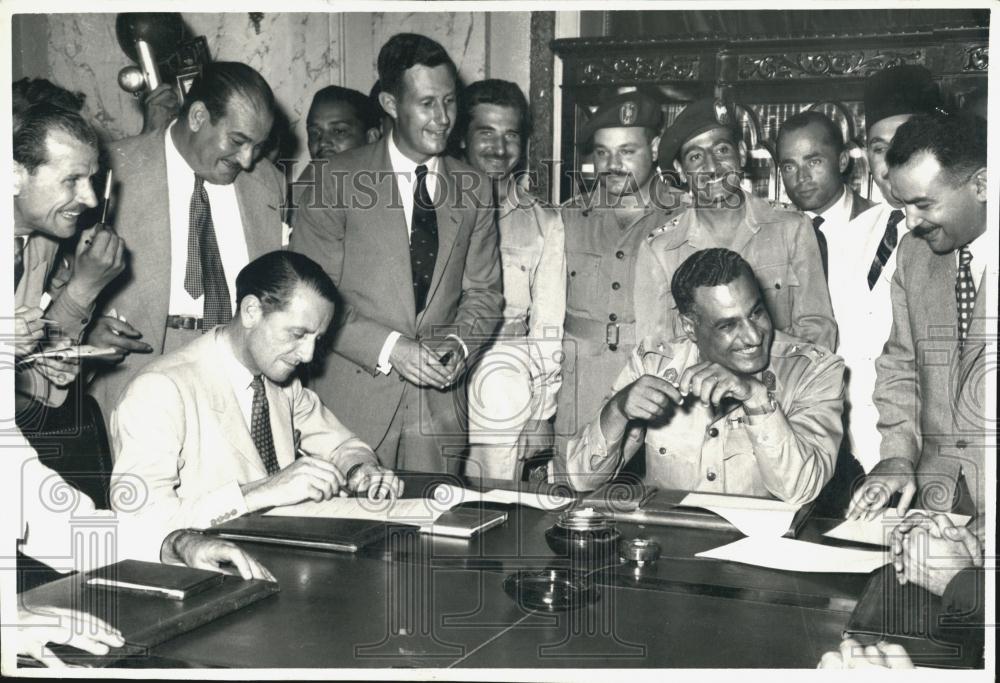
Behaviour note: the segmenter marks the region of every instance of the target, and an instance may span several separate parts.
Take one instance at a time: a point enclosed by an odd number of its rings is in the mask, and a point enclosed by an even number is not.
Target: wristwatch
[[[755,409],[748,408],[744,403],[744,408],[745,414],[749,417],[762,417],[772,414],[779,407],[772,391],[768,391],[767,396],[768,400],[764,407]]]

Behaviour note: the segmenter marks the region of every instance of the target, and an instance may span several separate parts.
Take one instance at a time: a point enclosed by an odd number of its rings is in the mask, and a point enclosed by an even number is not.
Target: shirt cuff
[[[384,375],[388,375],[393,369],[390,359],[391,354],[398,339],[402,336],[400,332],[392,331],[387,337],[380,352],[377,363],[376,370]]]
[[[448,334],[445,338],[456,340],[460,345],[462,349],[464,357],[467,360],[469,356],[469,352],[468,348],[462,339],[458,335],[454,334]]]

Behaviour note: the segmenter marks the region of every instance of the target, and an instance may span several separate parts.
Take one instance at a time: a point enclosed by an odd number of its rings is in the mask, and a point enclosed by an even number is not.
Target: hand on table
[[[962,569],[975,566],[983,567],[982,548],[977,537],[967,527],[955,527],[947,515],[938,514],[931,517],[921,514],[913,514],[905,519],[893,530],[891,538],[891,550],[897,579],[901,585],[912,582],[939,596],[943,595],[948,584]]]
[[[397,477],[393,471],[378,464],[366,463],[350,472],[350,478],[346,484],[346,489],[357,496],[364,496],[371,500],[381,500],[397,498],[403,494],[403,482]]]
[[[914,665],[906,651],[901,645],[880,641],[874,645],[863,646],[857,641],[851,638],[845,638],[841,643],[838,650],[825,653],[821,658],[817,668],[826,669],[890,668],[895,669],[913,669]]]
[[[203,569],[232,574],[238,573],[244,580],[255,579],[277,581],[271,572],[253,557],[231,542],[189,531],[182,530],[172,534],[165,540],[161,558],[174,558],[191,568]]]
[[[917,490],[916,478],[912,463],[908,459],[900,457],[891,457],[880,461],[869,473],[864,481],[855,492],[846,515],[846,519],[863,519],[867,521],[874,519],[887,504],[894,493],[900,490],[901,496],[897,509],[899,515],[904,516],[909,508]]]
[[[48,647],[49,643],[69,645],[95,655],[106,655],[112,647],[122,647],[125,642],[120,632],[102,620],[88,613],[58,607],[42,606],[29,609],[19,606],[17,622],[17,651],[19,655],[30,656],[42,664],[60,667],[66,665]]]

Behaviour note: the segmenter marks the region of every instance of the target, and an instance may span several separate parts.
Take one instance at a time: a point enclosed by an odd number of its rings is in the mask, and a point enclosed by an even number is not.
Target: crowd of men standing
[[[986,242],[986,123],[973,115],[946,111],[929,73],[921,67],[892,67],[868,79],[865,100],[868,163],[884,201],[874,205],[845,183],[849,157],[841,128],[817,111],[805,111],[781,124],[776,160],[792,207],[762,200],[742,183],[748,153],[733,107],[716,98],[691,102],[664,131],[661,105],[636,91],[603,102],[581,131],[580,143],[593,158],[597,184],[555,208],[530,193],[523,180],[531,107],[516,84],[490,79],[461,88],[454,62],[440,45],[425,36],[399,33],[382,46],[372,95],[332,86],[317,93],[306,120],[311,164],[287,190],[282,174],[261,153],[274,121],[274,93],[257,71],[239,62],[208,63],[171,119],[106,150],[117,184],[113,225],[89,226],[67,252],[82,212],[99,204],[90,182],[98,171],[98,140],[65,90],[23,96],[14,117],[17,399],[21,413],[30,405],[60,406],[72,381],[85,381],[108,422],[116,481],[138,477],[148,494],[143,508],[125,515],[164,542],[153,554],[199,566],[190,544],[211,543],[211,563],[237,558],[246,575],[267,573],[232,545],[176,536],[178,529],[209,526],[253,510],[342,494],[399,495],[398,470],[444,472],[515,482],[539,453],[549,453],[548,478],[580,490],[594,490],[642,454],[645,482],[665,488],[770,496],[794,503],[833,499],[848,516],[872,516],[901,491],[898,508],[961,509],[978,516],[970,529],[955,530],[937,517],[898,531],[901,582],[981,566],[986,416],[981,369],[994,349],[983,292],[997,289]],[[919,534],[931,535],[953,561],[948,570],[923,566],[904,541]],[[115,352],[99,361],[31,357],[38,348],[69,348],[81,342]]]

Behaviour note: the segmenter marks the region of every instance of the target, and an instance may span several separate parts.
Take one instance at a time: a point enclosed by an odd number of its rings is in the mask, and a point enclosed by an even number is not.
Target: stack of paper
[[[741,496],[693,492],[685,496],[679,505],[689,507],[696,507],[706,509],[724,518],[747,536],[782,536],[788,531],[799,507],[778,500]]]

